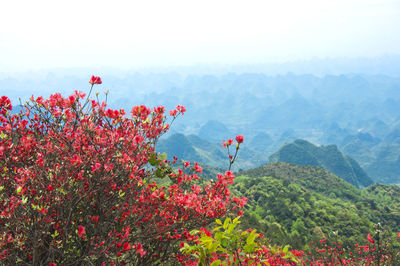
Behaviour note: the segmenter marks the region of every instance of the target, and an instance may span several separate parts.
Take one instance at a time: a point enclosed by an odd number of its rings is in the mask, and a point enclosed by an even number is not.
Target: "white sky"
[[[297,0],[247,1],[223,0],[181,0],[100,1],[70,0],[66,1],[50,0],[1,0],[0,5],[0,71],[36,69],[58,67],[99,67],[134,68],[144,66],[157,66],[205,64],[264,63],[320,57],[367,57],[400,54],[400,0]]]

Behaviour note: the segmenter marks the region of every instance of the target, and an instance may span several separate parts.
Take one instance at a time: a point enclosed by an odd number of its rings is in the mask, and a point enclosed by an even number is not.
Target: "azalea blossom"
[[[239,143],[239,144],[243,142],[244,140],[244,139],[243,135],[237,135],[236,138],[237,143]]]
[[[85,238],[86,230],[85,232],[85,227],[81,225],[79,225],[78,228],[78,236],[83,239]]]
[[[375,243],[373,242],[375,242],[370,233],[367,235],[367,237],[368,241],[373,244]]]
[[[102,81],[100,77],[96,76],[92,76],[89,82],[89,83],[93,85],[96,84],[102,84]]]

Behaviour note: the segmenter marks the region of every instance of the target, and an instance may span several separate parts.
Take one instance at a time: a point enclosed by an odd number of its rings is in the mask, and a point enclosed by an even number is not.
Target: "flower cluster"
[[[100,77],[96,76],[92,76],[90,80],[89,79],[89,83],[93,85],[96,84],[102,84],[102,81]]]

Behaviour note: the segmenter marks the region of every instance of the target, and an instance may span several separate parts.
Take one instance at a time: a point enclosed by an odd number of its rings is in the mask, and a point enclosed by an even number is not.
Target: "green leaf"
[[[213,242],[214,240],[214,239],[205,235],[204,235],[198,239],[200,241],[204,243],[206,243]]]
[[[215,232],[214,238],[217,240],[221,240],[223,236],[223,232],[217,232],[216,234]]]
[[[148,162],[149,162],[150,165],[155,166],[159,164],[160,162],[157,158],[157,157],[154,153],[150,158]]]
[[[23,196],[22,199],[22,204],[26,204],[28,199],[28,198]]]
[[[222,247],[227,248],[228,247],[230,242],[228,238],[222,238],[220,241]]]
[[[217,226],[219,227],[215,227],[212,231],[217,231],[223,227],[221,226]]]
[[[224,222],[223,227],[225,230],[227,229],[229,224],[231,221],[231,219],[230,218],[226,218]]]
[[[237,224],[230,224],[228,227],[227,231],[226,229],[227,233],[231,233],[235,228]]]
[[[221,263],[221,260],[215,260],[217,261],[213,261],[210,265],[211,266],[216,266],[221,265],[222,261]]]
[[[243,249],[246,253],[252,253],[254,252],[254,248],[256,244],[253,242],[254,243],[249,243],[244,246]]]
[[[53,239],[54,238],[57,237],[59,235],[58,231],[55,231],[54,234],[51,235]]]
[[[289,247],[291,246],[287,245],[283,248],[282,252],[285,253],[287,253],[289,249]]]
[[[197,234],[201,231],[197,230],[193,230],[189,232],[191,233],[189,234],[193,235]]]
[[[252,231],[248,237],[247,236],[246,243],[249,244],[254,243],[255,238],[259,235],[254,231],[256,230]]]
[[[22,190],[22,188],[23,187],[19,186],[16,191],[17,191],[17,195],[18,193],[19,195]]]
[[[222,225],[222,223],[220,219],[216,219],[216,223],[220,225]],[[1,188],[0,190],[1,192]]]
[[[167,153],[163,152],[165,153],[160,154],[159,156],[159,160],[161,160],[162,161],[167,159]]]
[[[241,218],[240,217],[236,217],[233,221],[234,224],[238,224],[242,222],[238,220]]]

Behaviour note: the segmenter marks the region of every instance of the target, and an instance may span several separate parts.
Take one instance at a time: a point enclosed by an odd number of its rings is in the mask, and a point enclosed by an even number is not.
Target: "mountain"
[[[266,133],[262,132],[256,135],[250,140],[249,145],[252,147],[254,147],[254,149],[261,152],[265,152],[274,142],[270,135]]]
[[[228,155],[226,149],[221,145],[211,142],[193,134],[188,136],[178,133],[166,138],[160,139],[157,145],[156,150],[159,152],[166,152],[170,160],[173,155],[177,156],[179,160],[183,160],[192,162],[196,162],[223,169],[227,169],[229,165]],[[238,157],[233,166],[232,170],[247,169],[261,165],[267,162],[267,157],[263,154],[246,147],[245,142],[241,146]],[[235,152],[233,147],[231,154]]]
[[[243,66],[241,73],[235,73],[232,69],[223,73],[194,74],[185,71],[180,73],[172,72],[153,73],[148,71],[119,73],[116,70],[102,74],[103,84],[95,88],[92,97],[99,91],[99,100],[105,100],[104,92],[110,90],[107,99],[108,107],[117,109],[124,108],[128,115],[133,106],[144,104],[150,107],[161,105],[165,106],[167,112],[179,104],[187,107],[185,115],[174,121],[171,130],[164,136],[171,136],[175,133],[182,133],[188,136],[195,134],[208,142],[220,144],[222,140],[240,134],[246,136],[245,147],[258,151],[264,156],[269,156],[285,143],[291,143],[298,138],[325,145],[334,144],[345,154],[353,157],[375,182],[386,183],[400,183],[400,167],[398,161],[400,154],[400,84],[400,75],[375,75],[357,72],[325,75],[299,74],[289,73],[276,75],[271,72],[254,72],[255,67]],[[49,73],[45,72],[18,74],[0,77],[0,94],[9,96],[15,106],[27,99],[32,95],[45,97],[56,91],[66,96],[76,89],[88,93],[88,76],[83,69],[59,69]],[[251,163],[244,168],[258,165]]]
[[[400,188],[396,186],[380,185],[376,184],[362,190],[357,189],[349,183],[319,167],[298,165],[280,162],[267,164],[257,168],[239,172],[231,191],[233,195],[247,197],[248,201],[242,222],[245,226],[255,228],[266,236],[273,244],[288,243],[294,248],[300,248],[306,251],[309,243],[331,235],[336,231],[336,241],[343,241],[343,246],[350,245],[354,241],[365,241],[365,237],[374,224],[379,222],[390,235],[396,234],[400,229],[399,203],[400,193]]]
[[[232,134],[226,126],[222,123],[215,120],[210,120],[205,123],[199,130],[198,134],[201,138],[205,139],[210,140],[217,143],[222,143],[222,140],[226,139],[232,135]]]
[[[400,184],[400,122],[397,120],[388,125],[382,123],[377,120],[376,124],[372,124],[372,127],[368,128],[363,128],[362,131],[355,134],[348,135],[343,139],[341,148],[344,152],[357,160],[369,175],[373,178],[375,182],[384,183]],[[381,130],[376,129],[376,125],[382,126]],[[377,135],[381,137],[374,137]]]
[[[391,144],[383,144],[377,147],[375,160],[369,164],[365,166],[365,169],[380,182],[385,183],[400,184],[400,144],[393,143]]]
[[[339,151],[336,145],[321,146],[317,146],[305,140],[298,139],[292,143],[283,145],[280,149],[269,157],[270,162],[286,162],[301,165],[319,166],[340,177],[344,180],[358,188],[362,187],[366,187],[374,183],[370,177],[366,173],[355,160]]]

